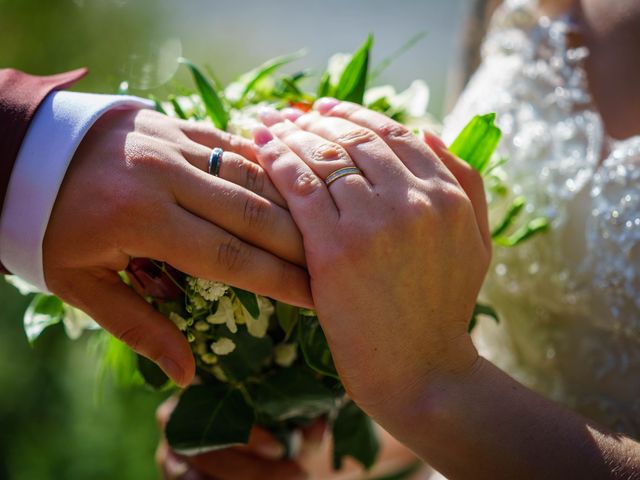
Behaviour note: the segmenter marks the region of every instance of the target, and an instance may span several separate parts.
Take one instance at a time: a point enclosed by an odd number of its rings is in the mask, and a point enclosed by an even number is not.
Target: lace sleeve
[[[636,138],[616,146],[615,153],[606,160],[594,175],[591,197],[593,207],[587,226],[588,265],[586,270],[594,273],[594,286],[607,294],[599,296],[606,302],[605,308],[607,316],[615,323],[613,327],[619,326],[625,330],[631,329],[640,336],[640,139]]]

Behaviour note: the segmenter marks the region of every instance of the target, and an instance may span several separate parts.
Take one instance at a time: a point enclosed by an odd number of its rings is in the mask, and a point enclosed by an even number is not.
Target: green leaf
[[[30,343],[33,344],[35,341],[47,327],[57,324],[62,320],[64,313],[64,305],[62,301],[54,296],[41,293],[35,295],[28,307],[24,316],[24,326],[25,332]]]
[[[366,89],[368,72],[370,50],[373,42],[373,36],[369,35],[367,39],[354,55],[342,74],[335,90],[335,98],[339,100],[348,101],[360,104],[363,104],[364,94]]]
[[[173,107],[175,113],[178,118],[185,120],[188,118],[187,116],[180,105],[176,97],[172,95],[172,96],[169,97],[169,101],[170,101]]]
[[[260,310],[256,294],[241,289],[234,286],[232,289],[242,304],[254,319],[258,319],[260,314]]]
[[[160,113],[167,115],[167,113],[161,103],[154,95],[149,95],[149,99],[154,102],[155,110]]]
[[[522,211],[526,204],[526,199],[520,195],[519,197],[515,198],[501,223],[495,228],[491,234],[492,238],[496,238],[504,234],[512,225],[517,217]]]
[[[530,239],[536,235],[547,231],[550,225],[548,218],[540,217],[529,221],[527,225],[524,226],[508,237],[499,237],[494,239],[496,244],[503,247],[514,247]]]
[[[256,408],[260,415],[266,416],[269,420],[279,422],[292,419],[300,419],[311,420],[328,413],[336,407],[337,395],[324,385],[306,366],[302,368],[293,368],[279,369],[272,375],[263,379],[261,383],[257,384],[253,391],[255,399]]]
[[[333,425],[333,437],[334,441],[333,456],[334,469],[339,470],[342,466],[343,457],[349,456],[355,459],[363,465],[366,469],[370,469],[374,465],[379,452],[380,447],[373,423],[369,417],[353,402],[348,402],[340,411]]]
[[[373,70],[369,78],[369,81],[373,81],[396,60],[412,48],[423,39],[427,36],[427,32],[424,31],[417,34],[412,37],[393,53],[381,61]]]
[[[232,339],[236,346],[233,352],[227,355],[219,356],[219,364],[228,377],[237,381],[242,381],[252,375],[261,371],[267,360],[273,354],[273,345],[271,337],[266,335],[262,338],[257,338],[248,333],[247,329],[241,325],[235,334],[231,333],[226,326],[221,327],[217,332],[223,336]]]
[[[280,326],[285,334],[285,342],[289,339],[298,321],[299,315],[299,309],[290,305],[280,302],[276,302],[276,315]]]
[[[320,80],[317,90],[316,94],[319,99],[324,97],[331,96],[333,92],[332,93],[331,80],[331,76],[329,72],[325,71]]]
[[[230,385],[194,385],[187,388],[182,395],[168,422],[166,429],[166,437],[172,449],[182,454],[192,454],[244,444],[248,442],[250,431],[254,421],[254,414],[253,410],[239,390]]]
[[[239,102],[243,101],[246,97],[255,87],[260,81],[276,72],[277,70],[290,63],[306,55],[306,50],[301,50],[292,54],[282,56],[269,60],[260,66],[241,76],[238,83],[245,84]]]
[[[302,316],[298,322],[298,342],[306,362],[309,367],[321,374],[335,378],[339,378],[336,370],[326,338],[316,317],[306,316]]]
[[[480,173],[484,173],[498,145],[502,135],[501,131],[495,124],[496,113],[491,113],[486,115],[474,117],[450,146],[449,150],[460,158],[465,161]]]
[[[483,304],[477,303],[474,309],[471,320],[468,327],[468,332],[471,333],[476,327],[479,315],[489,316],[494,319],[496,323],[500,323],[499,317],[494,309],[488,306]]]
[[[230,118],[228,110],[213,84],[209,80],[199,68],[189,60],[184,58],[180,58],[179,62],[186,65],[190,70],[199,93],[202,99],[209,117],[215,126],[219,129],[226,130]]]
[[[159,390],[166,386],[169,380],[166,374],[152,361],[141,355],[137,355],[137,368],[147,385],[156,390]]]

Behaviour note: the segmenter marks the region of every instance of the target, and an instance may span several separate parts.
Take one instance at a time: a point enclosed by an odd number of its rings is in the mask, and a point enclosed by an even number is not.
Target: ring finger
[[[217,176],[253,192],[271,201],[286,209],[286,203],[264,171],[259,165],[234,152],[225,151],[219,161],[220,161],[219,171]],[[182,152],[187,161],[202,171],[208,172],[208,163],[213,149],[189,140],[188,144],[182,147]]]
[[[301,129],[288,120],[271,126],[271,131],[298,156],[305,161],[314,172],[325,182],[329,181],[327,185],[339,209],[343,210],[346,200],[351,204],[360,201],[369,202],[372,190],[368,180],[357,170],[345,170],[351,168],[357,168],[344,148],[321,137]],[[334,181],[329,179],[333,175]]]

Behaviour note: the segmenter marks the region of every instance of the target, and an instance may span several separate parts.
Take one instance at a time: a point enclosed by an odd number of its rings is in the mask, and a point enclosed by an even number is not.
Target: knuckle
[[[276,144],[276,142],[270,142],[261,148],[258,154],[260,161],[264,164],[270,165],[276,162],[285,152],[281,147]]]
[[[262,231],[267,227],[270,221],[270,206],[268,202],[260,197],[257,197],[250,195],[245,200],[243,212],[244,223],[252,230]]]
[[[356,148],[368,144],[375,142],[377,138],[376,134],[372,131],[366,128],[357,128],[349,131],[343,134],[338,137],[337,142],[347,148],[351,147]]]
[[[298,195],[304,197],[310,196],[318,192],[322,187],[322,183],[318,177],[311,172],[303,172],[295,179],[293,187],[293,192]]]
[[[464,192],[458,187],[451,186],[444,189],[442,197],[439,203],[439,209],[445,220],[459,219],[464,218],[473,213],[471,202]]]
[[[254,163],[242,160],[241,162],[244,168],[245,177],[244,179],[245,187],[250,190],[260,195],[264,192],[265,182],[265,174],[261,167]]]
[[[246,245],[245,245],[238,239],[234,237],[231,237],[225,241],[220,243],[217,248],[217,262],[220,266],[228,271],[242,270],[248,264],[250,253]]]
[[[314,161],[318,162],[322,162],[340,160],[348,160],[348,155],[344,149],[340,145],[332,143],[323,143],[314,148],[311,156]]]
[[[385,139],[396,140],[400,140],[404,139],[411,138],[412,134],[410,130],[406,127],[398,123],[394,122],[388,122],[381,125],[379,129],[380,136]]]

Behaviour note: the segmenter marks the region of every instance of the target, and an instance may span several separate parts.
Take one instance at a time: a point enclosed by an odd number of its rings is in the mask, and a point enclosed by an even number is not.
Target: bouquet
[[[211,280],[191,277],[164,263],[135,257],[121,278],[158,310],[174,322],[191,344],[197,367],[198,382],[184,390],[166,428],[167,439],[173,449],[184,454],[195,453],[247,443],[252,426],[265,428],[282,441],[291,454],[295,453],[296,431],[323,417],[332,430],[334,467],[340,468],[343,458],[350,455],[366,468],[374,464],[379,448],[372,421],[346,395],[336,371],[323,331],[313,311],[295,307]],[[380,71],[369,69],[372,40],[370,36],[353,55],[335,55],[314,92],[305,89],[310,74],[306,69],[290,75],[281,73],[282,67],[300,58],[301,53],[274,59],[243,75],[225,88],[189,60],[181,59],[193,76],[195,91],[183,90],[165,101],[155,100],[157,109],[165,114],[193,121],[212,122],[217,128],[248,137],[259,122],[257,113],[260,107],[267,105],[280,109],[291,106],[308,111],[317,98],[328,96],[361,104],[385,114],[419,131],[435,124],[426,114],[429,92],[425,82],[417,81],[400,94],[391,86],[368,88]],[[503,160],[493,155],[502,134],[494,124],[495,114],[475,117],[451,146],[451,151],[485,175],[490,201],[509,197],[508,188],[501,179],[500,166]],[[83,329],[96,327],[83,313],[67,305],[55,297],[39,293],[33,299],[25,315],[25,329],[31,342],[48,326],[63,322],[70,336],[77,337]],[[546,219],[534,219],[517,228],[515,224],[524,207],[524,198],[511,198],[493,232],[495,244],[506,247],[515,246],[547,228]],[[134,357],[114,340],[110,340],[105,354],[108,362],[122,372],[133,366],[136,371],[135,376],[154,388],[170,388],[168,379],[160,369],[144,357]],[[490,307],[478,304],[469,325],[471,330],[480,314],[498,318]],[[31,292],[18,278],[11,280],[26,293]],[[392,59],[387,59],[380,65],[383,69]]]

